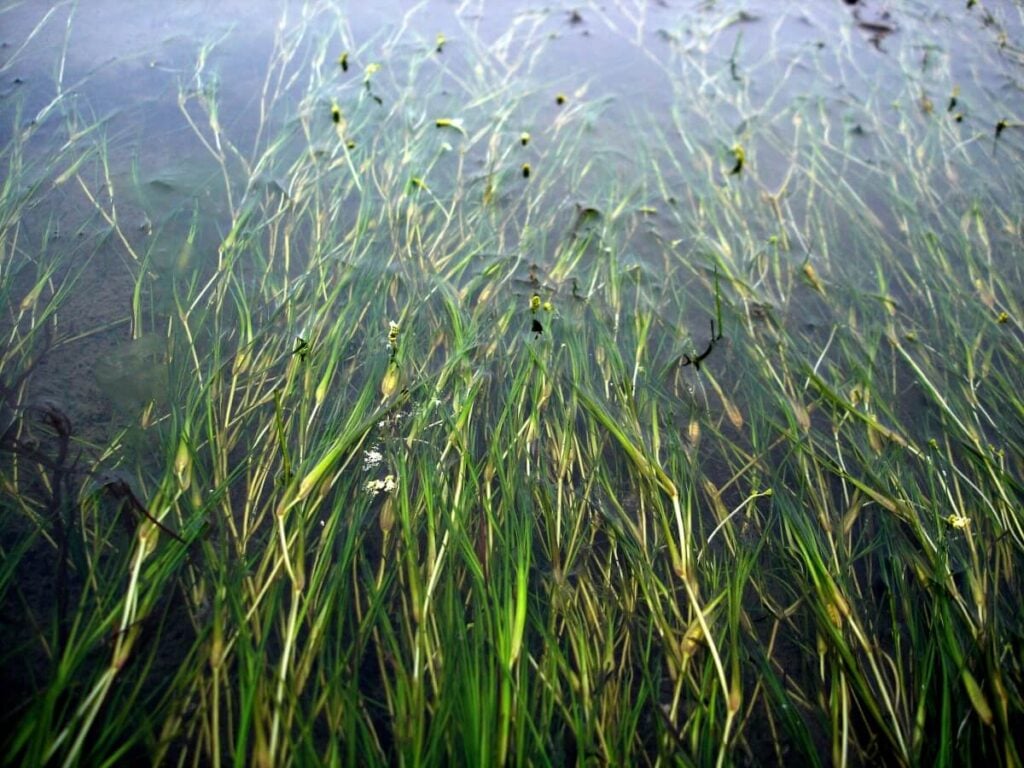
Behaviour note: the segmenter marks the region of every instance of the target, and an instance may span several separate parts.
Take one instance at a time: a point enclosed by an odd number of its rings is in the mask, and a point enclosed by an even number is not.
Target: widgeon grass
[[[466,6],[442,39],[417,37],[403,24],[373,40],[353,40],[343,17],[311,5],[296,24],[282,24],[252,114],[229,120],[219,96],[213,43],[179,84],[178,109],[218,184],[210,213],[196,200],[181,207],[187,223],[140,248],[116,195],[142,191],[138,167],[118,166],[102,127],[75,128],[38,173],[26,170],[23,133],[10,141],[0,218],[5,347],[0,365],[5,389],[3,606],[32,631],[4,660],[45,662],[11,725],[6,754],[20,764],[111,764],[140,759],[179,765],[872,763],[1021,765],[1015,732],[1022,718],[1022,374],[1019,174],[971,172],[1021,158],[1019,138],[992,142],[920,104],[922,88],[945,88],[944,72],[901,71],[902,92],[880,94],[855,65],[855,25],[833,52],[814,46],[744,53],[741,17],[699,16],[688,34],[665,28],[654,51],[642,9],[587,10],[602,28],[636,44],[676,95],[669,120],[591,94],[585,81],[547,79],[551,16],[527,15],[489,42]],[[125,274],[125,301],[100,330],[152,345],[167,382],[122,405],[118,430],[79,437],[75,463],[48,454],[62,423],[30,398],[40,359],[83,334],[60,335],[64,303],[88,282],[73,250],[26,248],[22,215],[71,189]],[[19,594],[29,552],[55,570],[74,604]],[[841,105],[825,92],[795,99],[786,84],[807,68],[866,91]],[[771,89],[756,86],[760,69],[775,73]],[[601,126],[628,125],[629,143]],[[25,439],[43,428],[50,444]]]

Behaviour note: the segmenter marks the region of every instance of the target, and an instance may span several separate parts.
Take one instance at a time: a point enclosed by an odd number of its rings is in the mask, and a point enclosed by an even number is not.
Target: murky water
[[[375,3],[372,9],[319,4],[233,3],[105,3],[13,4],[3,12],[2,98],[7,118],[0,127],[0,141],[32,125],[41,136],[30,148],[43,158],[52,148],[42,139],[67,116],[102,127],[115,180],[136,174],[135,216],[142,231],[181,214],[219,171],[183,118],[178,96],[198,87],[217,94],[219,122],[241,151],[314,105],[303,103],[321,44],[334,55],[350,51],[351,71],[346,79],[321,70],[315,94],[325,106],[334,95],[351,94],[367,64],[381,64],[382,97],[421,78],[415,108],[453,117],[465,106],[466,84],[485,62],[508,92],[490,94],[495,113],[504,98],[517,104],[510,129],[529,130],[547,123],[557,92],[594,106],[584,136],[618,177],[629,178],[634,147],[669,142],[721,154],[737,140],[761,143],[760,174],[768,190],[783,182],[788,167],[785,146],[794,136],[793,112],[811,103],[831,124],[824,140],[849,157],[843,168],[860,194],[870,198],[871,170],[906,174],[905,155],[893,155],[894,137],[906,136],[899,151],[912,153],[925,121],[958,115],[964,154],[946,173],[958,188],[992,185],[1005,169],[992,137],[999,120],[1013,121],[1021,96],[1021,12],[1014,3],[994,3],[968,10],[960,3],[829,3],[681,2],[658,2],[531,4],[469,2]],[[269,83],[275,37],[306,52],[290,52],[297,66],[279,83]],[[272,87],[285,94],[259,132],[260,104]],[[445,35],[445,53],[431,62],[429,78],[420,66],[438,34]],[[1004,143],[1020,144],[1020,131],[1014,127],[1001,136]],[[515,75],[501,78],[502,66]]]

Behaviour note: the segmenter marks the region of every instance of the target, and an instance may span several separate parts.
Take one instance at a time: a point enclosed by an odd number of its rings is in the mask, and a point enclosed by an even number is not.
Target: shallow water
[[[366,64],[383,62],[382,92],[413,86],[417,116],[459,115],[475,72],[485,63],[508,92],[476,95],[516,103],[509,130],[543,131],[552,122],[556,92],[589,106],[583,139],[601,159],[593,187],[637,176],[635,148],[683,144],[683,162],[704,151],[728,164],[728,149],[737,141],[756,151],[760,181],[766,191],[776,190],[786,177],[795,122],[818,114],[822,123],[806,128],[803,136],[827,141],[843,158],[834,168],[886,227],[895,227],[882,202],[873,200],[872,187],[888,175],[914,173],[909,158],[927,138],[928,124],[960,116],[958,152],[931,182],[936,194],[982,189],[1005,195],[1006,162],[1020,150],[1022,132],[1014,125],[993,141],[997,121],[1014,120],[1021,93],[1021,13],[1012,2],[966,10],[961,3],[788,4],[783,12],[773,3],[667,2],[593,4],[379,3],[372,10],[295,3],[279,14],[275,4],[223,3],[134,4],[127,10],[120,3],[58,4],[49,10],[15,3],[4,11],[3,101],[8,118],[0,128],[5,141],[14,129],[38,132],[26,151],[44,159],[53,148],[45,136],[71,114],[82,125],[99,122],[126,217],[140,232],[177,238],[197,199],[204,200],[201,229],[225,229],[223,200],[206,185],[220,181],[217,166],[183,119],[178,96],[199,86],[219,99],[218,119],[240,151],[314,107],[301,100],[311,74],[297,69],[258,137],[259,110],[276,34],[311,52],[324,40],[330,52],[351,51],[351,73],[321,72],[313,94],[322,109],[334,95],[352,94]],[[446,35],[445,51],[427,74],[418,66],[437,34]],[[667,186],[684,186],[688,168],[665,169]],[[69,231],[83,214],[64,210]],[[565,195],[584,198],[587,191],[566,186]],[[206,64],[197,78],[194,64],[201,55]],[[490,61],[473,61],[486,48]],[[516,73],[504,79],[503,66]]]
[[[726,520],[774,478],[779,496],[833,498],[846,535],[864,525],[860,507],[903,509],[878,492],[865,503],[852,477],[900,488],[934,465],[923,449],[965,422],[969,456],[985,441],[1010,454],[1002,479],[1022,476],[1019,425],[1001,423],[1021,374],[1013,362],[1021,337],[1024,194],[1024,12],[1018,3],[687,1],[551,2],[136,2],[9,3],[0,10],[0,145],[9,174],[3,205],[19,217],[3,223],[3,331],[12,351],[0,361],[7,438],[25,413],[13,454],[35,457],[55,439],[35,423],[51,402],[71,419],[85,499],[105,509],[88,474],[117,468],[139,498],[162,498],[169,482],[201,517],[220,507],[250,512],[296,479],[285,446],[283,422],[299,421],[294,470],[307,472],[367,386],[378,398],[405,333],[423,360],[392,389],[455,379],[447,361],[460,359],[483,402],[468,417],[449,390],[383,417],[367,438],[366,452],[392,462],[413,444],[438,453],[438,476],[452,472],[455,425],[484,422],[467,442],[481,480],[488,444],[507,422],[500,397],[566,407],[565,424],[604,435],[618,413],[662,459],[695,503],[709,561],[722,553]],[[591,514],[640,515],[649,502],[626,471],[635,455],[594,439],[595,453],[612,468]],[[529,344],[552,353],[570,393],[587,386],[597,405],[578,410],[574,395],[510,383]],[[203,417],[209,429],[194,444],[243,441],[208,460],[202,491],[179,462],[178,428]],[[835,473],[811,493],[775,434],[817,438]],[[12,690],[39,692],[48,659],[39,649],[16,656],[29,672],[12,675]],[[536,556],[536,594],[553,584],[570,594],[556,551]],[[348,486],[352,506],[384,521],[388,503],[365,501],[366,466]],[[932,516],[925,539],[947,534],[945,500],[913,499]],[[782,660],[806,664],[816,637],[793,630]],[[206,621],[212,600],[205,584],[174,617]],[[36,516],[3,529],[5,550],[35,536]],[[753,516],[739,543],[786,539]],[[46,605],[51,593],[46,580],[22,584],[24,605]],[[284,466],[249,474],[257,451],[279,449]],[[901,579],[864,555],[871,589]],[[601,531],[585,543],[573,579],[607,544]],[[45,511],[52,480],[43,471],[30,488]],[[948,546],[958,576],[970,561],[959,538]],[[267,393],[293,393],[304,375],[305,401],[282,405]],[[551,470],[526,450],[525,479]],[[866,423],[829,411],[843,397]],[[167,681],[180,659],[173,653],[153,673]],[[518,433],[529,444],[546,425],[533,420]],[[46,545],[24,546],[51,572]],[[888,540],[863,546],[885,563]],[[52,299],[53,318],[29,299]],[[780,475],[759,478],[761,459]],[[819,374],[835,393],[811,386]]]

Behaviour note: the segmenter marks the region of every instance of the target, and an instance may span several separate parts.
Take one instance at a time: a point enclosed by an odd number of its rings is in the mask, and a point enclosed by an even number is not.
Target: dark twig
[[[162,531],[183,545],[189,544],[183,538],[168,528],[150,514],[148,510],[136,496],[126,481],[119,478],[114,478],[103,484],[103,489],[112,496],[123,503],[127,508],[150,521]]]
[[[681,359],[682,361],[681,365],[686,366],[692,364],[699,371],[701,362],[708,357],[714,348],[715,345],[722,337],[720,330],[716,335],[715,320],[711,318],[710,325],[710,338],[707,346],[704,351],[694,357],[684,354]]]

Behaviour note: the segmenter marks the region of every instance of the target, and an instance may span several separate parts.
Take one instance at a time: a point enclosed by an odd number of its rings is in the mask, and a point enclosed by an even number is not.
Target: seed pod
[[[192,459],[188,444],[187,435],[183,434],[179,441],[179,445],[175,457],[173,465],[174,474],[177,479],[179,487],[182,491],[186,491],[191,485],[191,469]]]
[[[825,295],[824,287],[813,265],[809,262],[803,266],[803,273],[807,280],[818,293]]]
[[[389,496],[383,503],[379,515],[378,522],[382,533],[386,534],[390,532],[394,525],[396,517],[395,517],[393,497]]]
[[[385,400],[391,397],[398,388],[400,377],[400,371],[399,366],[396,361],[392,359],[388,364],[387,368],[381,382],[381,389],[382,395]]]
[[[742,171],[745,159],[745,153],[742,147],[737,144],[731,150],[735,160],[733,167],[729,172],[730,175],[734,175],[738,174]]]
[[[993,712],[981,687],[971,673],[965,668],[962,674],[962,679],[973,707],[980,718],[985,725],[990,726],[993,724],[994,718]]]
[[[699,650],[705,641],[705,636],[703,630],[699,622],[695,621],[690,624],[680,643],[680,649],[684,657],[691,657]]]

